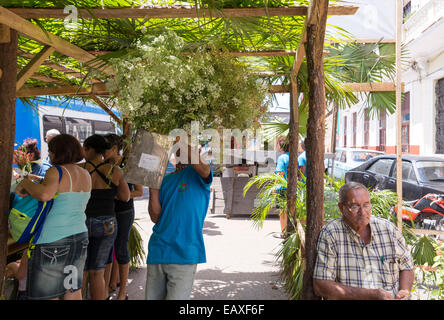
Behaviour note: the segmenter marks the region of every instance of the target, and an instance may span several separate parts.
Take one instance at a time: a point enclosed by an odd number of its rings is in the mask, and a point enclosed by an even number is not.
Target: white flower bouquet
[[[171,30],[167,30],[161,36],[148,36],[137,41],[124,56],[109,60],[116,71],[116,77],[108,83],[108,89],[113,93],[116,104],[122,113],[130,119],[134,128],[166,135],[174,129],[189,129],[191,121],[199,121],[202,128],[235,128],[244,129],[252,126],[266,110],[268,87],[244,64],[218,50],[203,47],[191,54],[184,53],[185,42]]]

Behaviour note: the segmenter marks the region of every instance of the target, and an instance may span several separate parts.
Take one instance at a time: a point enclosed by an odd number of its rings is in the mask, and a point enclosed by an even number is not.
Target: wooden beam
[[[57,79],[43,75],[38,74],[34,74],[29,78],[41,81],[47,83],[57,83],[61,85],[63,85],[67,83],[59,79]]]
[[[32,97],[44,95],[54,96],[55,95],[77,95],[81,96],[94,94],[99,96],[106,95],[110,95],[104,83],[93,84],[91,88],[81,88],[77,86],[69,86],[47,87],[24,87],[17,91],[17,97]]]
[[[325,34],[326,30],[327,15],[329,0],[312,0],[307,14],[305,31],[306,35],[306,41],[305,46],[307,65],[307,79],[309,90],[309,94],[307,130],[307,136],[305,140],[305,144],[307,159],[306,174],[306,205],[307,221],[305,237],[305,269],[303,277],[303,287],[301,296],[303,300],[319,300],[320,298],[315,295],[313,287],[313,272],[316,260],[317,252],[317,239],[320,231],[323,225],[324,213],[324,173],[325,117],[326,112],[325,89],[324,60],[323,55]]]
[[[326,39],[325,42],[329,44],[333,44],[341,42],[342,43],[363,43],[367,44],[382,43],[396,43],[396,39],[383,39],[385,38],[378,39],[370,38],[364,39],[366,38],[362,39],[342,39],[339,41],[333,41],[329,39]]]
[[[115,115],[100,98],[93,94],[90,94],[89,97],[106,112],[120,125],[122,125],[122,120]]]
[[[64,73],[65,75],[74,77],[79,79],[83,79],[85,75],[81,72],[62,65],[57,64],[51,61],[45,61],[41,64],[43,65],[56,70]],[[20,49],[18,49],[18,55],[25,58],[29,59],[33,59],[34,55],[30,53],[24,51]],[[102,81],[100,80],[95,79],[91,79],[92,84],[93,83],[102,83]],[[55,82],[53,81],[44,81],[47,82]],[[37,78],[34,76],[30,78]],[[39,77],[41,78],[40,74]]]
[[[59,79],[54,78],[39,74],[34,73],[30,78],[32,79],[39,80],[43,82],[50,83],[58,83],[62,85],[65,84]],[[21,69],[16,70],[20,73]]]
[[[262,56],[266,57],[269,56],[273,57],[282,56],[292,56],[296,54],[296,51],[292,50],[288,51],[289,50],[267,50],[265,51],[230,51],[225,53],[229,55],[234,57],[255,56]],[[114,52],[112,51],[87,51],[95,56],[99,56]],[[191,55],[195,53],[190,52],[186,52],[183,54],[187,55]],[[328,55],[329,51],[324,51],[324,55]]]
[[[10,28],[3,24],[0,24],[0,43],[9,43],[11,39],[10,38]]]
[[[17,91],[17,97],[32,97],[42,95],[87,95],[94,94],[98,96],[106,96],[111,94],[106,88],[106,84],[102,82],[99,83],[95,83],[91,88],[80,88],[77,86],[68,86],[48,87],[23,87]],[[395,91],[393,88],[394,84],[392,83],[347,83],[343,85],[349,86],[352,91],[361,92],[372,92]],[[290,85],[272,85],[269,93],[290,93]]]
[[[36,72],[39,67],[43,62],[45,60],[50,56],[51,56],[54,51],[54,48],[49,46],[45,46],[38,54],[34,56],[34,57],[19,73],[17,77],[17,81],[16,88],[18,91],[32,75]]]
[[[96,58],[95,56],[67,41],[57,36],[45,31],[38,26],[29,21],[26,20],[7,9],[0,6],[0,23],[4,24],[29,38],[54,48],[57,52],[73,58],[83,63],[87,63]],[[105,73],[112,74],[112,70],[103,70]]]
[[[396,84],[392,82],[376,82],[372,83],[344,83],[344,87],[345,86],[349,87],[352,91],[359,92],[377,92],[392,91],[396,91]],[[402,83],[402,88],[404,88],[404,83]]]
[[[290,85],[272,85],[271,88],[270,93],[289,93],[291,89]]]
[[[433,235],[444,235],[444,231],[443,230],[439,230],[423,229],[409,229],[409,231],[415,234]],[[402,216],[402,213],[401,214]]]
[[[235,57],[254,56],[265,57],[269,56],[273,57],[286,56],[291,56],[295,54],[295,51],[277,50],[270,50],[266,51],[252,51],[236,52],[234,51],[226,52],[226,54]],[[192,53],[186,53],[189,54],[194,54]]]
[[[305,56],[305,42],[304,42],[300,44],[296,53],[294,61],[292,70],[293,74],[297,76],[298,73],[301,65]]]
[[[78,17],[85,19],[97,18],[100,19],[133,18],[143,19],[144,18],[152,19],[165,18],[218,18],[222,17],[235,18],[262,16],[305,16],[307,13],[307,6],[296,6],[292,7],[265,8],[263,7],[257,8],[227,8],[219,10],[200,9],[192,8],[156,8],[152,7],[148,8],[102,8],[78,9]],[[61,8],[10,8],[8,9],[25,19],[64,19],[69,15]],[[328,15],[354,15],[358,9],[356,6],[332,6],[328,8]]]
[[[372,83],[343,83],[344,86],[348,87],[351,91],[358,92],[387,92],[396,91],[396,85],[391,82],[383,82],[379,83],[376,82]],[[273,85],[272,88],[271,93],[290,93],[290,85]],[[404,84],[403,82],[401,88],[404,88]]]

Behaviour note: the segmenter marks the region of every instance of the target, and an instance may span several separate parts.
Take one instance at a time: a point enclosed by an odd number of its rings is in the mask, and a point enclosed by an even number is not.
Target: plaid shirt
[[[317,249],[317,259],[314,271],[313,278],[321,280],[331,280],[349,286],[372,289],[381,288],[395,296],[399,289],[399,272],[403,270],[413,270],[413,260],[400,231],[394,224],[387,220],[379,217],[371,216],[370,220],[371,238],[370,243],[366,245],[355,231],[341,218],[333,220],[323,227],[318,238]]]

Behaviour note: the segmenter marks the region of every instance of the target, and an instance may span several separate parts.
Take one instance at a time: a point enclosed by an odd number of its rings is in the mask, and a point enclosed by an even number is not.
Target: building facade
[[[434,154],[444,154],[444,0],[405,0],[403,9],[404,19],[402,28],[403,46],[403,54],[402,63],[403,67],[402,78],[404,85],[404,99],[402,105],[402,153],[427,155]],[[384,151],[388,153],[396,153],[396,113],[390,114],[383,112],[370,118],[362,102],[351,108],[340,111],[338,116],[337,147],[349,147],[364,148]]]

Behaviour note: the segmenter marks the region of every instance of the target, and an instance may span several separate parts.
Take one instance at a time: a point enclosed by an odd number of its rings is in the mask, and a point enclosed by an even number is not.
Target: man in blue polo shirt
[[[283,176],[286,181],[288,178],[289,151],[289,144],[285,137],[282,137],[279,141],[280,150],[285,152],[279,156],[276,163],[275,173]],[[285,210],[281,210],[280,215],[280,219],[281,233],[273,236],[280,238],[285,238],[287,222],[287,215]],[[281,186],[276,187],[276,191],[280,196],[281,198],[286,199],[286,188]]]
[[[302,140],[300,143],[300,145],[304,151],[298,156],[298,159],[299,175],[302,182],[306,182],[305,181],[307,174],[307,160],[305,146],[305,138],[303,142]]]
[[[195,275],[197,264],[206,262],[206,256],[202,230],[210,199],[210,188],[212,181],[212,170],[209,164],[199,156],[196,164],[191,163],[191,147],[188,147],[188,161],[178,162],[175,171],[164,176],[160,190],[150,188],[150,197],[148,209],[151,219],[155,223],[148,247],[146,293],[146,300],[185,300],[189,299]],[[193,152],[199,152],[195,148]]]

